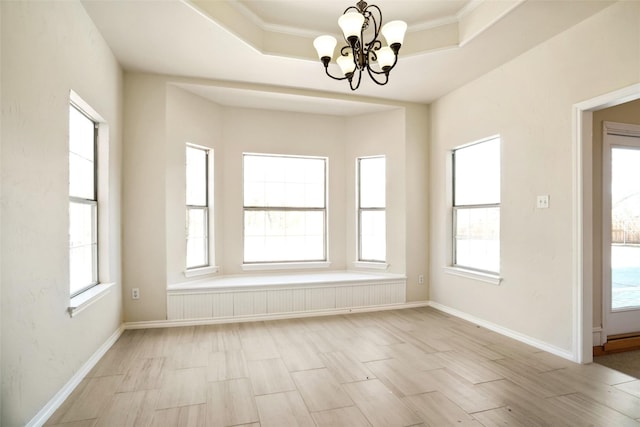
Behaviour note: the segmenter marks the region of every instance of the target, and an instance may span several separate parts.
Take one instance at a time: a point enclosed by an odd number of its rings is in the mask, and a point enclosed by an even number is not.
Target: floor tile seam
[[[73,423],[98,419],[100,418],[100,414],[96,417],[84,418],[79,419],[75,419],[65,420],[65,417],[63,416],[60,418],[58,424],[65,425],[70,424],[68,423]],[[49,424],[45,424],[46,427]]]
[[[584,394],[578,391],[578,392],[568,394],[561,396],[555,396],[548,399],[554,406],[559,407],[563,403],[552,400],[561,397],[569,397],[575,395],[583,399],[599,405],[619,414],[620,415],[631,420],[636,420],[633,417],[626,414],[615,408],[590,397],[590,396]],[[563,409],[562,407],[558,409]]]
[[[584,393],[579,391],[574,394],[578,394],[585,399],[599,404],[630,418],[634,419],[633,416],[625,413],[618,407],[611,406],[610,404],[606,403],[602,400],[598,400],[594,398],[588,394],[584,394]],[[634,399],[638,400],[638,404],[640,404],[640,398],[637,397],[625,392],[622,390],[617,390],[615,391],[622,392],[627,395]]]
[[[81,422],[88,421],[94,421],[93,425],[97,425],[96,424],[100,418],[96,417],[97,418],[92,418],[75,421],[65,422],[61,422],[53,424],[49,424],[47,421],[43,426],[44,427],[62,427],[67,426],[71,423]]]
[[[326,366],[321,366],[323,367],[315,367],[304,369],[289,369],[287,366],[287,372],[290,374],[292,374],[300,372],[304,372],[313,370],[326,369],[330,369]],[[286,366],[286,361],[285,363],[285,368]]]
[[[254,398],[273,395],[286,393],[291,392],[296,392],[300,393],[300,391],[297,387],[285,389],[273,391],[265,393],[256,393],[255,390],[253,395],[252,395]]]
[[[341,384],[340,386],[341,391],[346,394],[351,402],[351,405],[340,406],[316,411],[311,411],[310,405],[305,398],[305,394],[301,390],[297,389],[296,390],[300,396],[309,414],[316,413],[327,411],[351,407],[356,407],[362,413],[362,409],[358,407],[356,403],[348,392],[348,391],[343,389]],[[315,420],[314,420],[312,416],[312,419],[315,425]]]
[[[176,409],[192,407],[200,406],[204,405],[208,407],[209,406],[208,401],[206,401],[202,403],[195,403],[180,405],[168,407],[160,408],[155,408],[155,407],[151,410],[154,412],[168,410],[172,409]]]
[[[640,381],[640,378],[637,378],[633,377],[635,378],[627,381],[615,382],[607,385],[614,387],[625,384],[632,383],[636,381]],[[611,367],[610,369],[612,369]]]
[[[356,383],[361,382],[373,380],[381,380],[381,378],[377,376],[374,375],[374,376],[364,379],[356,379],[352,381],[338,381],[338,384],[343,385],[347,385]]]
[[[288,372],[291,374],[303,372],[313,371],[324,370],[322,369],[329,370],[329,368],[325,366],[325,367],[312,368],[303,370],[301,370],[293,372]]]
[[[474,387],[475,386],[484,385],[496,382],[503,381],[508,381],[515,385],[517,385],[508,379],[509,378],[504,378],[493,379],[479,382],[475,383],[472,383]]]
[[[429,392],[421,393],[414,395],[410,396],[410,397],[414,397],[431,394],[439,394],[446,399],[447,399],[450,404],[455,406],[456,407],[462,412],[475,419],[471,414],[464,409],[455,401],[446,395],[446,394],[439,390],[435,390]],[[411,400],[407,397],[404,397],[400,399],[403,400]],[[408,406],[413,409],[413,405],[409,402]],[[421,416],[420,418],[425,422],[428,423],[428,420],[424,420]]]
[[[526,383],[531,381],[527,377],[523,377],[522,376],[523,380],[519,380],[517,374],[514,376],[507,376],[502,379],[508,380],[514,384],[528,391],[535,396],[544,399],[558,396],[562,395],[573,394],[575,391],[556,393],[551,390],[543,385],[534,383],[535,387],[540,389],[539,391],[535,391]],[[562,382],[561,384],[563,387],[564,385]]]
[[[634,394],[634,393],[624,389],[625,388],[620,388],[620,386],[624,386],[626,384],[630,384],[636,382],[634,381],[628,381],[630,382],[616,384],[611,386],[612,387],[617,390],[622,391],[635,397],[640,399],[640,381],[639,383],[638,390],[637,394]]]
[[[359,409],[362,414],[369,423],[372,426],[376,425],[375,421],[370,418],[364,408],[360,407],[357,402],[356,402],[348,391],[345,391],[349,397],[352,401],[355,407]],[[390,391],[400,402],[404,407],[408,411],[412,413],[416,418],[423,421],[423,423],[426,422],[417,412],[403,401],[403,397],[399,397],[394,393]],[[417,424],[411,424],[408,426],[415,425],[420,425],[419,423]]]
[[[242,377],[225,378],[227,379],[217,380],[205,380],[205,383],[208,384],[215,383],[226,382],[235,380],[239,380],[244,379],[249,380],[251,379],[250,376],[240,376]]]

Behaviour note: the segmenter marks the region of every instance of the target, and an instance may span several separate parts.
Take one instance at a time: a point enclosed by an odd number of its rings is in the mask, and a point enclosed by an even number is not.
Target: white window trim
[[[110,214],[109,210],[110,190],[109,150],[110,134],[110,128],[105,119],[75,92],[70,90],[69,99],[71,103],[90,117],[98,125],[96,150],[97,162],[97,198],[98,220],[97,228],[98,238],[98,280],[97,284],[70,298],[68,309],[69,314],[72,318],[108,293],[115,287],[115,283],[111,281],[111,273],[112,261],[110,255],[111,242],[110,237]]]
[[[289,262],[281,263],[277,262],[271,263],[254,263],[242,264],[242,271],[262,271],[285,270],[308,269],[328,269],[332,263],[328,261],[318,261],[316,262]]]
[[[457,276],[476,280],[494,285],[500,285],[502,281],[502,277],[496,274],[485,272],[454,266],[445,266],[444,269],[445,273]]]
[[[499,272],[487,272],[455,264],[455,233],[454,229],[455,223],[454,218],[456,207],[453,200],[454,188],[453,180],[454,176],[453,153],[457,150],[496,139],[500,139],[500,144],[502,144],[500,133],[489,137],[474,141],[451,149],[447,158],[447,162],[445,166],[447,179],[447,198],[450,202],[447,218],[447,227],[449,235],[447,241],[448,265],[444,267],[445,272],[449,274],[478,280],[496,285],[500,285],[502,278]],[[500,214],[502,213],[501,208],[501,203],[493,204],[500,209]]]
[[[385,262],[363,261],[354,261],[353,264],[354,268],[361,269],[386,270],[389,268],[389,264]]]
[[[71,298],[68,311],[71,317],[74,317],[94,303],[96,302],[109,293],[115,287],[115,283],[111,282],[112,283],[100,283],[94,286]]]
[[[250,152],[243,152],[243,194],[244,192],[244,159],[248,156],[259,156],[272,157],[295,158],[320,159],[324,160],[324,198],[325,196],[324,208],[320,209],[324,212],[324,260],[312,260],[292,261],[280,260],[271,262],[267,261],[245,262],[241,265],[242,271],[280,270],[303,269],[328,268],[331,264],[329,260],[329,229],[328,225],[329,217],[328,199],[329,185],[329,158],[325,156],[315,156],[280,154],[273,154]],[[243,227],[243,234],[242,238],[243,244],[243,261],[245,256],[245,236]],[[243,222],[245,213],[248,208],[244,204],[244,193],[243,195]],[[277,210],[276,208],[264,206],[259,208],[266,210],[272,209]]]
[[[215,274],[219,272],[219,266],[206,266],[204,267],[200,267],[187,269],[183,272],[185,277],[189,278],[190,277],[195,277],[208,275]]]
[[[184,277],[191,277],[200,276],[208,274],[213,274],[218,272],[218,266],[215,266],[215,243],[214,210],[214,149],[210,147],[200,145],[191,143],[186,143],[186,147],[191,147],[207,151],[207,204],[206,208],[207,212],[207,236],[208,244],[207,251],[208,265],[189,268],[185,266]],[[184,259],[186,265],[186,247],[185,249]]]
[[[357,251],[356,258],[358,260],[353,263],[356,268],[370,268],[381,269],[380,264],[384,264],[384,269],[388,268],[387,259],[387,241],[386,237],[387,229],[387,208],[386,187],[387,165],[386,155],[382,154],[383,155],[365,156],[356,158],[356,222],[356,241],[357,245],[356,250]],[[361,188],[360,169],[361,161],[367,159],[373,159],[375,158],[380,158],[384,159],[385,173],[385,206],[382,208],[362,208],[360,204],[360,194]],[[361,259],[362,251],[361,216],[363,211],[376,211],[374,210],[380,211],[385,213],[385,260],[375,260]]]

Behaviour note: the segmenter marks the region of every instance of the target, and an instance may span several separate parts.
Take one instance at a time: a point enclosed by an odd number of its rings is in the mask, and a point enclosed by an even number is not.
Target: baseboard
[[[43,425],[60,406],[104,355],[107,352],[123,333],[124,327],[121,325],[94,353],[71,378],[38,413],[26,425],[26,427],[38,427]]]
[[[425,307],[429,305],[429,301],[418,301],[399,304],[393,304],[342,309],[295,312],[280,314],[267,314],[237,317],[230,318],[200,319],[171,320],[151,321],[127,322],[123,325],[124,329],[139,329],[158,328],[188,326],[220,324],[229,323],[247,322],[277,320],[326,316],[368,312],[392,310]]]
[[[603,346],[604,351],[608,353],[628,351],[640,349],[640,336],[634,335],[636,336],[629,336],[618,338],[609,337],[606,342]]]
[[[436,302],[430,301],[428,305],[446,313],[465,320],[508,337],[561,357],[576,362],[578,357],[571,352],[551,345],[545,342],[501,326],[461,311],[441,304]]]

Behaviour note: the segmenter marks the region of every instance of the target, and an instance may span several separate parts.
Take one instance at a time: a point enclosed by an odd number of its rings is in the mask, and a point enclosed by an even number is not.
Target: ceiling
[[[336,81],[327,77],[312,45],[314,37],[326,33],[338,35],[337,19],[348,6],[356,5],[352,0],[191,0],[103,1],[83,0],[82,4],[125,70],[148,72],[175,76],[183,88],[224,105],[342,115],[356,114],[396,107],[398,102],[428,103],[493,69],[603,9],[612,2],[595,0],[378,0],[374,3],[382,10],[384,22],[397,19],[405,20],[409,26],[396,68],[392,71],[388,85],[378,87],[364,74],[361,87],[353,93],[345,81]],[[330,65],[335,74],[338,66]]]

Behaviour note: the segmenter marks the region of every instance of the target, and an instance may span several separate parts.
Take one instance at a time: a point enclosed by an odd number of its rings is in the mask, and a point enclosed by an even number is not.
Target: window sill
[[[208,266],[206,267],[188,269],[184,271],[184,276],[188,278],[193,277],[202,276],[216,273],[220,270],[218,266]]]
[[[500,285],[502,278],[496,274],[486,273],[469,269],[466,269],[458,267],[446,266],[448,267],[444,267],[444,271],[449,274],[472,279],[488,283],[495,285]]]
[[[88,307],[110,292],[113,287],[115,287],[115,283],[101,283],[70,299],[70,303],[68,309],[70,316],[74,317]]]
[[[327,261],[323,262],[303,262],[281,263],[266,263],[244,264],[242,266],[242,271],[262,271],[285,270],[308,269],[322,269],[330,267],[331,263]]]
[[[361,269],[387,270],[389,266],[390,265],[384,262],[376,262],[358,261],[354,261],[353,264],[354,268]]]
[[[403,274],[345,271],[317,271],[311,272],[285,273],[219,276],[214,278],[173,284],[167,286],[168,295],[195,293],[222,292],[258,290],[274,290],[310,288],[338,287],[400,282],[405,283],[407,277]]]

